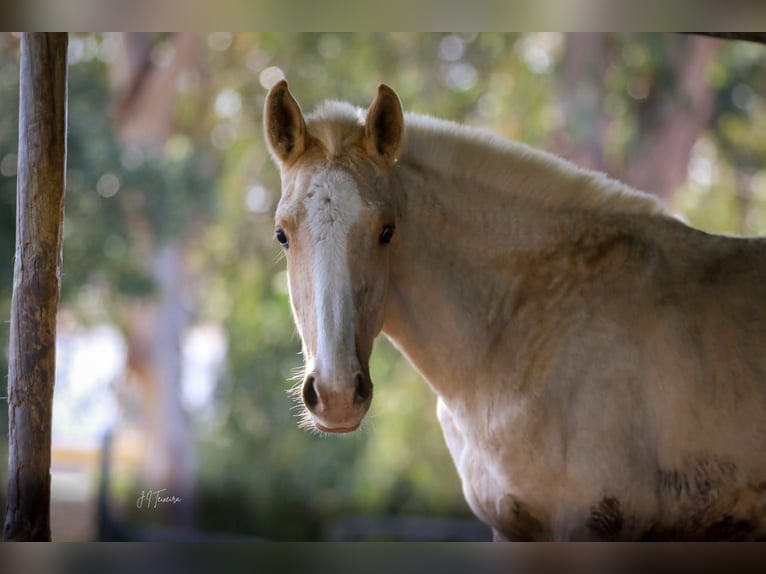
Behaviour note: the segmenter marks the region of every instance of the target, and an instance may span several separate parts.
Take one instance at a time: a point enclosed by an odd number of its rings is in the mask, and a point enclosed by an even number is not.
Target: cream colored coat
[[[745,539],[766,537],[766,241],[706,235],[665,214],[658,202],[623,185],[543,153],[484,132],[418,115],[403,115],[396,94],[384,85],[367,113],[346,104],[328,103],[306,120],[283,82],[271,89],[264,114],[266,138],[282,174],[283,194],[276,216],[277,227],[288,238],[287,261],[292,303],[306,358],[307,376],[302,388],[307,420],[323,431],[342,432],[356,428],[370,405],[368,363],[373,338],[382,330],[412,362],[439,396],[438,416],[471,509],[503,539]],[[381,229],[395,227],[394,239],[384,243]]]

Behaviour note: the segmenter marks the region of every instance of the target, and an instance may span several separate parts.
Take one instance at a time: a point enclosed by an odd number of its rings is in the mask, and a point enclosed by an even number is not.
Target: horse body
[[[439,120],[401,113],[396,95],[383,87],[367,114],[343,104],[326,105],[305,122],[283,84],[270,91],[265,114],[267,139],[282,170],[283,191],[276,221],[295,238],[287,251],[291,296],[310,373],[303,385],[304,400],[317,429],[343,432],[357,427],[369,404],[367,361],[374,337],[382,330],[418,369],[438,396],[438,417],[471,509],[503,539],[730,539],[766,537],[766,358],[760,351],[766,340],[766,241],[713,236],[694,230],[663,213],[659,203],[618,183],[517,144]],[[332,293],[308,284],[325,282],[319,270],[307,277],[306,264],[329,248],[327,238],[337,232],[344,263]],[[316,197],[333,200],[358,194],[354,210],[324,211],[325,226],[317,224]],[[395,221],[396,239],[375,241]]]

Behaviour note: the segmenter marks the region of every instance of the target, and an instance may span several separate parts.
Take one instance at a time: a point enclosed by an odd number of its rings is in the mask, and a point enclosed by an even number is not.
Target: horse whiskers
[[[297,425],[301,430],[307,431],[311,434],[324,437],[330,434],[319,430],[314,424],[313,419],[311,415],[308,411],[304,409],[302,413],[295,415],[299,418]]]
[[[292,399],[298,402],[302,405],[302,396],[303,384],[301,380],[290,387],[290,388],[286,390],[286,394]]]
[[[288,396],[293,400],[294,404],[290,406],[290,410],[294,411],[294,415],[298,420],[297,425],[299,429],[307,431],[313,434],[326,434],[321,432],[315,427],[311,413],[306,408],[302,399],[302,376],[292,387],[287,390]]]
[[[306,374],[306,367],[302,365],[291,369],[292,373],[288,380],[294,381],[298,381],[302,382],[305,378]]]
[[[302,385],[295,385],[288,391],[288,395],[294,400],[294,404],[289,407],[293,413],[297,420],[297,425],[299,429],[306,431],[316,436],[327,437],[331,436],[331,433],[319,430],[314,423],[313,416],[306,408],[302,400],[301,395]],[[365,435],[371,432],[374,427],[375,422],[374,420],[375,416],[368,413],[361,423],[357,431],[350,434],[357,435]]]

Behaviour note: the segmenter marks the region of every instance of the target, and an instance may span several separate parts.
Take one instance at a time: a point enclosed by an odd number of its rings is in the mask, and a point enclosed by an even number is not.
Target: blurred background
[[[68,164],[62,296],[59,322],[53,428],[52,525],[54,540],[263,538],[273,540],[484,540],[490,533],[469,512],[435,417],[435,396],[400,355],[381,337],[370,364],[377,389],[367,427],[351,436],[323,438],[299,430],[288,390],[290,377],[301,364],[300,347],[290,313],[283,262],[273,236],[272,214],[279,196],[279,180],[262,141],[261,109],[268,88],[285,76],[306,113],[326,97],[368,106],[380,81],[397,89],[405,108],[486,128],[609,174],[656,195],[697,228],[723,233],[766,235],[766,46],[687,35],[520,34],[118,34],[71,35],[70,40]],[[7,325],[11,302],[17,157],[19,36],[5,32],[0,39],[0,322]],[[7,461],[7,408],[0,408],[0,456]],[[0,329],[0,372],[7,373],[8,328]],[[149,490],[181,499],[176,504],[148,499]],[[0,504],[5,507],[7,467],[1,464]]]

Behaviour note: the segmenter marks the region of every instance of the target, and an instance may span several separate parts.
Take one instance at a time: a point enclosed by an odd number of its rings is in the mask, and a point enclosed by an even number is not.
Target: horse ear
[[[400,101],[395,91],[385,84],[379,84],[377,96],[368,110],[365,125],[365,142],[368,153],[374,156],[380,156],[389,163],[393,163],[398,157],[403,146],[404,126],[404,117]]]
[[[265,138],[272,156],[277,163],[289,164],[296,160],[304,151],[306,142],[306,127],[304,117],[298,104],[290,92],[286,80],[281,80],[270,89],[265,102],[263,120]]]

